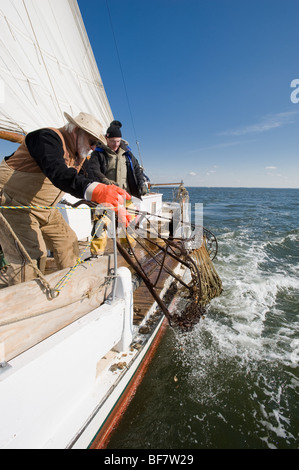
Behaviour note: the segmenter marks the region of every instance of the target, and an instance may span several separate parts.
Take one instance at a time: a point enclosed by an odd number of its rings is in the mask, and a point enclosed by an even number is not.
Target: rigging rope
[[[81,255],[77,260],[75,265],[70,268],[70,269],[55,286],[54,288],[51,288],[43,273],[40,271],[15,233],[10,225],[0,211],[0,218],[3,223],[3,228],[5,228],[7,233],[8,231],[17,244],[28,263],[33,268],[43,285],[50,294],[52,298],[56,297],[71,278],[78,266],[84,262],[83,257],[90,245],[94,237],[97,236],[97,231],[92,238],[83,251]],[[90,207],[65,207],[43,206],[30,205],[28,206],[0,206],[0,209],[54,209],[86,209],[90,210]]]
[[[114,42],[117,56],[121,74],[122,79],[125,93],[131,120],[136,143],[139,155],[140,162],[143,168],[143,164],[140,150],[139,145],[139,141],[138,141],[132,112],[129,98],[125,80],[124,75],[123,69],[120,58],[120,55],[116,39],[116,37],[113,25],[112,18],[109,7],[108,0],[106,0],[106,5],[108,13],[109,20],[112,32]]]
[[[0,219],[2,223],[0,229],[7,236],[9,235],[14,241],[17,245],[19,250],[21,251],[22,255],[26,260],[27,262],[33,269],[43,285],[46,289],[46,290],[52,294],[52,290],[47,280],[43,274],[38,268],[19,239],[15,233],[10,225],[0,211]]]

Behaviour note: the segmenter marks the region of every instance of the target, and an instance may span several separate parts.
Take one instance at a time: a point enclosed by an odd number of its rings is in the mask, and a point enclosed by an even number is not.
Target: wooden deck
[[[153,298],[148,289],[143,282],[133,294],[134,302],[134,316],[133,322],[136,326],[143,320],[149,310],[155,302]],[[169,274],[163,269],[159,278],[156,289],[157,293],[160,293],[164,286],[165,282],[168,278]],[[152,265],[156,264],[156,266],[150,278],[152,282],[156,281],[160,268],[154,261],[152,261]],[[166,264],[170,269],[174,269],[178,263],[171,258]]]
[[[170,274],[164,269],[160,273],[160,266],[153,258],[150,254],[140,247],[136,247],[134,251],[139,262],[151,281],[155,286],[156,292],[159,294],[163,288]],[[143,320],[155,302],[155,301],[148,289],[142,280],[139,277],[138,282],[138,286],[135,290],[133,295],[134,303],[134,317],[133,321],[134,325],[139,325]],[[168,255],[165,260],[165,266],[172,271],[177,267],[178,262]],[[157,260],[158,261],[162,262],[164,252],[151,244],[149,245]],[[117,255],[117,261],[118,267],[124,266],[129,268],[133,275],[137,276],[134,271],[119,253]],[[85,257],[90,255],[89,246],[89,242],[80,242],[80,252],[86,250]],[[48,268],[47,273],[55,271],[55,263],[53,259],[48,259],[47,264]],[[109,239],[105,253],[112,255],[113,253],[112,239]],[[131,255],[133,260],[135,256]],[[158,275],[159,277],[157,282]]]

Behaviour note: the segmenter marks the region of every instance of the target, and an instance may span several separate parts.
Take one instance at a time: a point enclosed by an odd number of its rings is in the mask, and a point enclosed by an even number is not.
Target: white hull
[[[0,448],[11,449],[43,449],[88,448],[93,441],[93,447],[102,448],[109,438],[110,432],[117,422],[135,389],[138,376],[149,356],[149,352],[165,327],[166,321],[164,315],[156,313],[157,305],[153,300],[141,324],[133,326],[133,288],[131,272],[127,267],[118,267],[114,297],[111,301],[111,284],[102,302],[96,304],[101,298],[101,292],[86,297],[86,291],[97,292],[96,285],[103,283],[98,281],[96,273],[101,271],[102,280],[107,273],[107,257],[86,270],[83,284],[84,265],[72,278],[72,285],[66,287],[57,299],[49,300],[38,297],[39,286],[33,281],[18,286],[22,295],[18,296],[12,287],[0,291],[2,301],[0,329],[0,400],[2,404],[0,435]],[[73,294],[82,298],[81,309],[91,307],[89,312],[81,315],[78,300],[66,308],[60,308]],[[44,301],[52,306],[54,312],[36,315],[35,311],[42,307]],[[164,283],[160,296],[164,297],[173,279],[170,275]],[[174,271],[182,277],[186,269],[178,265]],[[141,333],[140,327],[150,323],[154,317],[154,321],[145,333]],[[32,307],[24,309],[26,294]],[[63,315],[68,315],[69,324],[63,324]],[[156,196],[156,209],[159,209],[160,195]],[[13,323],[2,326],[5,318]],[[18,339],[24,346],[13,344]],[[155,198],[149,197],[147,205]],[[17,305],[19,314],[15,314]],[[49,332],[46,336],[45,327]]]
[[[127,268],[119,268],[119,275],[114,303],[103,305],[11,360],[6,366],[0,369],[0,400],[4,405],[1,414],[0,448],[13,449],[42,449],[87,448],[102,427],[143,361],[162,324],[164,317],[160,319],[149,335],[142,335],[140,350],[129,347],[138,333],[133,331],[133,313],[131,275]],[[122,369],[113,370],[112,365],[123,361],[127,365]]]
[[[144,285],[137,286],[137,290],[133,292],[132,274],[127,266],[117,267],[117,257],[110,254],[81,264],[57,298],[52,299],[47,296],[36,280],[0,290],[0,401],[2,405],[0,435],[0,449],[67,449],[104,448],[143,376],[145,367],[165,329],[166,319],[162,313],[160,300],[155,296],[156,303]],[[169,272],[166,268],[164,277],[159,278],[159,296],[162,300],[168,292],[168,310],[172,316],[177,299],[168,291],[175,279],[177,283],[190,281],[190,270],[176,259]],[[56,282],[64,272],[49,274],[48,279]],[[144,312],[134,314],[134,301]],[[155,198],[151,197],[145,203],[153,204]],[[154,207],[159,210],[159,196]],[[154,264],[156,271],[160,272],[160,267]]]

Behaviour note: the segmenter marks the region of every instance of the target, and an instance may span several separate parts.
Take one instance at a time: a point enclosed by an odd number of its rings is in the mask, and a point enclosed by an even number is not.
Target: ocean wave
[[[293,263],[293,259],[282,263],[275,263],[273,252],[268,247],[281,247],[282,241],[296,240],[297,232],[293,232],[281,238],[277,237],[275,241],[262,241],[252,240],[250,230],[246,228],[238,232],[232,231],[223,234],[219,239],[219,254],[214,264],[223,284],[223,292],[221,296],[213,300],[209,306],[207,318],[198,325],[194,339],[194,343],[200,343],[200,347],[210,357],[210,349],[208,353],[203,343],[209,338],[208,347],[214,346],[214,351],[242,361],[280,361],[287,365],[293,366],[297,357],[297,343],[293,342],[294,334],[298,333],[297,324],[294,318],[299,309],[299,299],[297,295],[299,291],[298,265]],[[288,312],[287,306],[289,302],[290,307]]]

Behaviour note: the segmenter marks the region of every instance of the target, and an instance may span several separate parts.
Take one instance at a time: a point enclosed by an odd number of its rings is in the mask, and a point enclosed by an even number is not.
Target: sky
[[[299,31],[299,0],[78,0],[79,5],[114,117],[123,123],[122,133],[153,183],[169,183],[183,180],[186,186],[299,188],[299,70],[298,53]],[[135,141],[139,142],[140,155]]]

